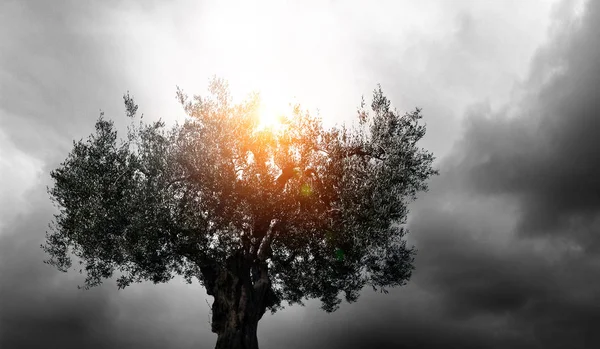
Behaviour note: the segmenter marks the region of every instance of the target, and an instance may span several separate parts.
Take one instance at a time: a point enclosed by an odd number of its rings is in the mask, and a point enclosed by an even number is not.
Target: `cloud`
[[[355,35],[356,42],[339,44],[341,51],[368,67],[347,80],[370,86],[380,80],[394,102],[402,96],[400,110],[424,105],[429,125],[438,149],[449,151],[439,164],[443,173],[431,182],[431,191],[412,206],[410,240],[418,246],[417,269],[410,284],[385,295],[365,291],[358,303],[344,306],[335,314],[324,314],[313,301],[305,308],[294,307],[260,321],[259,336],[262,348],[326,347],[331,348],[591,348],[600,345],[592,325],[600,321],[598,267],[598,162],[596,138],[600,109],[597,96],[600,66],[598,44],[600,5],[590,0],[580,19],[571,19],[571,2],[562,2],[553,19],[552,39],[535,54],[527,77],[520,64],[529,58],[531,43],[540,41],[540,33],[527,33],[527,24],[535,19],[519,12],[518,28],[502,24],[513,9],[493,17],[498,5],[457,2],[456,8],[437,7],[430,33],[419,35],[418,14],[432,3],[403,16],[411,24],[397,30],[394,15],[377,22],[382,9],[355,10],[354,4],[334,7],[345,14],[332,23],[351,28],[345,21],[365,21],[340,37],[348,39]],[[0,347],[181,348],[213,346],[216,337],[209,331],[206,295],[199,285],[182,285],[179,279],[168,285],[141,284],[118,292],[112,283],[85,293],[74,288],[82,279],[77,273],[62,274],[43,264],[43,253],[38,247],[53,212],[45,194],[46,177],[40,176],[64,158],[72,140],[88,133],[101,106],[109,116],[121,115],[120,96],[127,88],[142,96],[141,109],[155,110],[151,100],[158,90],[171,100],[173,87],[188,65],[182,63],[169,78],[161,78],[160,70],[172,57],[197,52],[183,48],[148,58],[148,53],[158,53],[171,34],[189,31],[183,21],[154,23],[156,13],[169,10],[156,3],[146,6],[136,3],[83,6],[74,1],[55,4],[3,2],[1,20],[10,30],[0,34],[7,53],[0,59],[0,117],[2,157],[10,151],[9,164],[20,164],[10,178],[10,201],[28,199],[29,209],[10,211],[0,238]],[[336,57],[324,44],[336,41],[337,35],[312,46],[305,37],[301,57],[320,62],[316,51],[330,55],[306,81],[315,79]],[[521,34],[514,53],[495,44]],[[465,116],[462,132],[453,149],[452,130],[461,131],[455,122]],[[287,47],[274,62],[294,58],[294,49]],[[167,18],[187,18],[183,6],[181,11],[171,9]],[[226,70],[227,65],[210,65],[220,57],[202,58],[201,63]],[[338,78],[356,64],[354,60],[332,74]],[[413,40],[403,41],[385,30],[395,29]],[[135,27],[141,29],[120,39],[117,35]],[[458,108],[466,102],[478,102],[464,112]],[[181,42],[196,40],[191,30]],[[547,9],[539,3],[517,5]],[[134,90],[155,85],[161,86],[138,93]],[[211,42],[205,47],[218,49],[217,43]],[[116,20],[134,17],[135,23]],[[363,31],[370,22],[377,28]],[[141,48],[156,42],[150,51]],[[333,91],[333,79],[326,82]],[[329,23],[327,15],[319,20]]]
[[[207,297],[203,289],[197,284],[183,286],[182,279],[176,279],[167,285],[140,284],[118,292],[114,282],[108,281],[105,285],[88,291],[78,290],[76,286],[83,283],[83,277],[74,270],[64,275],[42,262],[46,257],[39,247],[43,241],[42,237],[54,211],[46,205],[47,199],[42,186],[38,184],[25,193],[33,210],[15,217],[4,227],[0,240],[0,348],[98,348],[176,348],[209,347],[214,344],[215,338],[208,325],[208,308],[205,302]]]
[[[9,140],[7,135],[0,128],[0,177],[2,180],[2,186],[0,186],[0,233],[2,229],[14,215],[26,213],[31,207],[24,194],[33,186],[38,182],[41,171],[41,160],[32,157],[16,148]]]
[[[552,40],[538,51],[532,63],[529,77],[519,86],[506,106],[495,108],[484,102],[471,107],[464,122],[464,132],[448,157],[442,161],[442,175],[433,181],[431,191],[415,208],[411,223],[419,253],[414,283],[438,296],[442,306],[440,315],[451,322],[468,322],[477,319],[492,319],[501,325],[496,334],[487,341],[486,347],[505,347],[499,344],[509,340],[514,341],[512,345],[534,348],[591,348],[600,345],[600,338],[589,325],[598,322],[600,311],[597,305],[600,285],[594,276],[598,274],[599,192],[598,130],[600,121],[600,104],[595,94],[600,84],[600,49],[590,43],[596,41],[599,33],[600,5],[590,0],[579,18],[570,16],[574,3],[562,3],[552,30]]]
[[[333,348],[390,347],[419,348],[594,348],[600,346],[600,337],[593,327],[600,319],[600,283],[595,276],[599,273],[600,257],[597,250],[599,226],[598,138],[600,107],[597,96],[600,78],[600,51],[595,44],[600,33],[600,4],[589,0],[583,10],[572,11],[580,5],[575,2],[561,2],[555,9],[550,41],[539,49],[531,63],[530,71],[511,93],[505,105],[493,105],[486,101],[474,104],[465,112],[462,134],[449,153],[440,163],[441,175],[432,180],[430,192],[413,205],[409,225],[413,233],[409,237],[419,250],[415,272],[410,284],[387,295],[377,295],[365,292],[357,304],[343,306],[338,313],[327,316],[307,313],[314,323],[301,328],[315,334],[313,345]]]
[[[471,111],[461,145],[463,161],[460,165],[469,168],[466,178],[477,192],[487,194],[503,193],[517,197],[521,203],[520,231],[528,236],[555,234],[584,243],[585,248],[595,248],[595,242],[585,238],[589,232],[574,233],[571,228],[581,226],[591,226],[600,208],[600,199],[597,194],[600,189],[600,138],[596,135],[600,125],[600,101],[597,97],[597,91],[600,87],[600,48],[590,44],[600,31],[598,24],[600,17],[599,5],[590,1],[582,18],[564,24],[556,34],[555,41],[540,51],[535,58],[530,79],[524,83],[519,99],[513,101],[502,110],[496,111],[481,109]]]
[[[422,107],[428,123],[428,135],[425,140],[426,146],[439,156],[446,156],[461,131],[460,122],[464,116],[466,106],[486,100],[494,107],[503,105],[509,101],[515,82],[526,77],[530,60],[535,50],[546,37],[546,29],[551,19],[549,15],[552,8],[552,1],[525,2],[499,2],[463,1],[441,2],[423,1],[416,11],[406,11],[402,6],[390,11],[399,16],[388,22],[377,17],[361,13],[360,18],[371,21],[375,27],[388,26],[381,30],[386,34],[374,35],[372,31],[362,33],[365,48],[360,56],[366,71],[362,74],[369,77],[368,83],[380,82],[399,110],[409,110],[417,106]],[[514,11],[517,6],[521,11]]]
[[[104,92],[110,89],[115,70],[108,67],[114,63],[101,40],[91,37],[88,28],[95,26],[106,14],[106,8],[92,5],[87,7],[78,2],[68,1],[49,3],[41,1],[26,2],[10,1],[2,4],[3,29],[2,40],[4,53],[0,61],[0,72],[2,79],[0,86],[0,127],[16,131],[9,134],[11,139],[21,150],[47,157],[48,145],[56,146],[64,142],[64,135],[74,135],[74,130],[81,128],[84,121],[81,116],[87,114],[97,116]]]
[[[133,61],[141,61],[130,46],[135,38],[120,39],[123,18],[127,13],[136,12],[129,20],[137,20],[159,9],[158,3],[128,1],[124,2],[104,1],[100,2],[58,1],[51,3],[43,1],[5,1],[0,4],[0,41],[3,53],[0,59],[0,348],[8,348],[174,348],[211,347],[216,339],[210,331],[205,293],[198,284],[184,286],[178,278],[168,285],[141,284],[119,292],[113,282],[89,291],[78,290],[76,286],[83,283],[83,276],[74,271],[65,275],[42,263],[46,257],[40,247],[54,210],[46,193],[46,185],[50,184],[49,172],[63,160],[72,145],[72,140],[87,136],[91,131],[101,108],[121,126],[125,119],[121,96],[128,89],[136,88],[127,69]],[[165,97],[174,100],[174,83]],[[153,109],[150,102],[144,111]]]

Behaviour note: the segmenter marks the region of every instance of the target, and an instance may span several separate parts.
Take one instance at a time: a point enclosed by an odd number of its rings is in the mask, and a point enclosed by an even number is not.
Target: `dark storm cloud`
[[[67,348],[83,347],[98,348],[111,345],[110,339],[105,340],[105,334],[110,328],[110,324],[107,320],[111,311],[107,294],[101,290],[85,293],[77,293],[73,283],[65,285],[49,267],[41,263],[43,256],[39,247],[39,230],[44,230],[45,225],[42,221],[50,218],[50,212],[36,210],[29,215],[18,216],[12,221],[4,222],[8,228],[3,229],[0,243],[0,347],[5,348],[27,347],[32,348],[40,347],[44,341],[52,347],[61,345]],[[39,196],[28,194],[29,199],[40,200]]]
[[[600,50],[595,43],[600,34],[600,4],[590,1],[581,19],[570,20],[566,13],[559,14],[563,19],[557,22],[551,42],[541,49],[532,62],[530,77],[519,89],[506,107],[496,111],[484,103],[469,109],[464,134],[452,153],[443,163],[447,177],[438,179],[429,197],[436,206],[420,206],[412,227],[420,233],[416,239],[420,252],[414,281],[429,290],[436,290],[444,304],[444,314],[453,321],[489,316],[504,320],[504,334],[514,333],[523,339],[515,343],[531,341],[528,347],[559,348],[592,348],[600,345],[600,338],[592,329],[600,320],[599,296],[600,284],[593,275],[598,275],[598,218],[600,183],[599,141],[600,105],[597,93],[600,83]],[[508,222],[494,227],[493,220],[504,214]],[[452,206],[453,210],[443,210],[444,201]],[[483,225],[472,225],[478,219],[488,222]],[[512,215],[517,224],[508,223]]]
[[[62,274],[42,262],[46,257],[39,247],[54,212],[44,186],[50,182],[47,174],[63,160],[73,140],[85,137],[90,131],[102,107],[112,119],[123,114],[120,97],[129,85],[121,64],[123,51],[113,31],[107,30],[105,21],[117,7],[116,2],[46,1],[2,1],[0,5],[0,136],[3,142],[0,151],[0,176],[4,197],[0,197],[1,206],[23,205],[17,209],[0,207],[0,349],[29,348],[182,348],[211,346],[215,339],[206,323],[206,295],[197,284],[183,288],[177,279],[170,285],[136,285],[118,293],[114,282],[88,291],[77,290],[77,285],[83,283],[83,276],[76,273]],[[169,295],[178,299],[185,306],[168,304]]]
[[[499,335],[489,339],[490,348],[513,335],[516,344],[534,348],[592,348],[600,346],[600,338],[593,329],[600,322],[600,284],[595,277],[600,271],[597,247],[599,239],[598,211],[600,207],[599,154],[600,105],[597,92],[600,85],[600,48],[595,43],[600,35],[600,3],[587,2],[583,18],[569,20],[565,12],[555,28],[551,42],[540,50],[532,62],[530,77],[519,89],[506,107],[494,111],[486,102],[475,106],[468,111],[463,137],[442,164],[442,176],[434,180],[431,193],[417,207],[411,226],[418,234],[416,240],[420,252],[413,281],[425,289],[438,294],[445,317],[451,322],[488,317],[503,321]]]
[[[580,24],[556,28],[551,42],[542,48],[531,65],[530,76],[503,110],[482,103],[470,108],[461,141],[441,163],[441,175],[432,181],[431,190],[412,207],[410,240],[418,246],[417,268],[410,284],[385,296],[366,290],[358,303],[341,307],[334,315],[321,312],[315,302],[262,319],[259,329],[261,348],[493,348],[600,348],[596,327],[600,322],[600,282],[598,278],[600,259],[595,251],[599,229],[600,184],[597,136],[599,113],[600,29],[600,4],[591,0]],[[5,224],[0,236],[0,348],[208,348],[214,346],[215,336],[209,332],[206,296],[198,285],[137,285],[118,293],[112,282],[86,293],[75,288],[83,279],[78,273],[61,274],[41,263],[44,256],[38,246],[52,214],[42,185],[36,184],[27,195],[34,209]],[[76,2],[27,2],[12,1],[1,5],[2,25],[11,29],[11,41],[2,33],[3,54],[0,58],[0,124],[18,147],[38,156],[48,155],[43,174],[63,158],[71,140],[88,133],[100,107],[112,106],[120,113],[119,95],[129,86],[122,78],[111,35],[87,33],[85,23],[95,23],[110,6],[83,6]],[[483,21],[467,14],[457,17],[458,31],[429,61],[458,52],[430,74],[465,95],[471,92],[461,78],[474,75],[478,86],[486,82],[485,65],[499,65],[493,41],[484,41]],[[399,88],[418,88],[423,99],[436,97],[429,89],[408,79]]]
[[[471,168],[466,178],[477,192],[490,194],[501,193],[514,195],[520,199],[522,212],[520,230],[525,234],[557,234],[576,239],[588,248],[596,249],[596,242],[585,237],[591,232],[574,233],[571,228],[577,224],[591,226],[600,208],[600,138],[598,134],[600,127],[600,45],[595,44],[600,33],[600,4],[590,1],[580,22],[576,21],[559,31],[555,42],[539,52],[532,65],[532,77],[523,87],[522,100],[515,101],[516,105],[509,105],[507,110],[498,112],[479,110],[472,111],[462,145],[465,161],[460,165]],[[519,117],[510,118],[511,109],[515,109]]]
[[[578,254],[565,251],[564,246],[546,247],[538,251],[534,245],[522,242],[508,231],[491,228],[479,237],[476,229],[471,229],[461,220],[469,217],[469,210],[475,210],[469,205],[452,213],[453,218],[447,213],[422,210],[413,228],[423,233],[419,243],[421,253],[417,266],[419,271],[414,281],[426,289],[440,296],[444,316],[453,321],[460,321],[488,317],[505,320],[504,330],[516,331],[523,335],[535,329],[536,340],[541,347],[562,347],[544,338],[558,331],[553,322],[560,319],[566,327],[567,323],[574,324],[570,338],[560,338],[572,340],[586,333],[586,319],[571,316],[566,313],[576,313],[585,303],[593,313],[596,295],[600,289],[600,283],[589,279],[596,271],[592,261]],[[489,241],[491,235],[509,235],[506,243]],[[480,201],[478,205],[486,206],[488,210],[494,208],[488,203]]]
[[[43,241],[42,236],[54,211],[43,204],[47,199],[41,186],[36,186],[26,194],[35,209],[8,222],[0,237],[0,348],[12,349],[21,348],[88,348],[93,349],[116,348],[174,348],[211,347],[215,339],[206,324],[207,318],[206,294],[197,284],[181,287],[181,281],[174,280],[172,285],[135,285],[123,291],[117,291],[115,283],[109,281],[106,285],[86,291],[77,289],[77,285],[83,283],[83,276],[74,271],[66,275],[41,262],[47,257],[39,247]],[[167,304],[168,297],[172,297],[183,304]]]
[[[440,12],[425,33],[400,29],[396,35],[406,35],[406,40],[390,40],[385,36],[369,37],[365,42],[365,49],[359,55],[370,71],[370,79],[380,82],[399,110],[409,110],[417,106],[422,107],[428,123],[428,135],[424,140],[428,148],[439,156],[446,156],[460,131],[460,123],[465,107],[473,103],[488,100],[494,105],[502,105],[509,99],[512,86],[527,73],[528,61],[543,38],[546,25],[540,25],[535,23],[545,23],[549,9],[547,3],[532,1],[526,2],[510,0],[500,2],[486,1],[438,1],[436,12]],[[423,6],[430,6],[432,2],[422,1]]]
[[[600,231],[600,157],[600,100],[598,93],[600,86],[600,3],[589,0],[581,18],[572,18],[569,13],[572,2],[563,2],[557,9],[551,40],[540,49],[531,63],[529,78],[518,86],[506,106],[496,108],[485,102],[474,105],[467,112],[463,134],[449,155],[440,161],[441,175],[431,181],[431,191],[414,205],[409,224],[414,234],[409,237],[419,249],[414,277],[407,287],[382,296],[365,292],[358,304],[342,307],[339,314],[330,315],[326,328],[320,329],[319,322],[307,328],[319,333],[314,342],[333,348],[391,347],[408,348],[598,348],[600,343],[597,327],[600,322],[600,256],[597,249]]]

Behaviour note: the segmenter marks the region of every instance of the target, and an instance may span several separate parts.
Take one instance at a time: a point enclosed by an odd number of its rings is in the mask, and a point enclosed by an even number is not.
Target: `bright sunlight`
[[[273,131],[281,131],[284,126],[283,120],[292,116],[292,109],[291,105],[292,100],[284,98],[273,93],[267,93],[261,92],[260,95],[261,100],[260,115],[260,122],[259,120],[258,130],[269,129]]]

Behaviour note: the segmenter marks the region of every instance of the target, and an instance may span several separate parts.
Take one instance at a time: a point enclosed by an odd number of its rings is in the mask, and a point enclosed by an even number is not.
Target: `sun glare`
[[[268,129],[275,131],[279,131],[283,129],[284,125],[283,120],[287,117],[291,117],[291,110],[289,102],[286,103],[284,98],[279,97],[275,99],[273,96],[261,94],[261,105],[259,115],[260,118],[258,128],[259,130]]]

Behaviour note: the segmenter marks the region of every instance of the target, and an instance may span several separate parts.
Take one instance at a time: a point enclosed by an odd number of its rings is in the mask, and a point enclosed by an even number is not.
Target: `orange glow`
[[[261,93],[261,106],[259,111],[260,117],[258,128],[259,130],[268,129],[276,132],[284,130],[284,119],[291,116],[291,110],[290,103],[285,102],[284,98],[270,94],[265,94]]]

